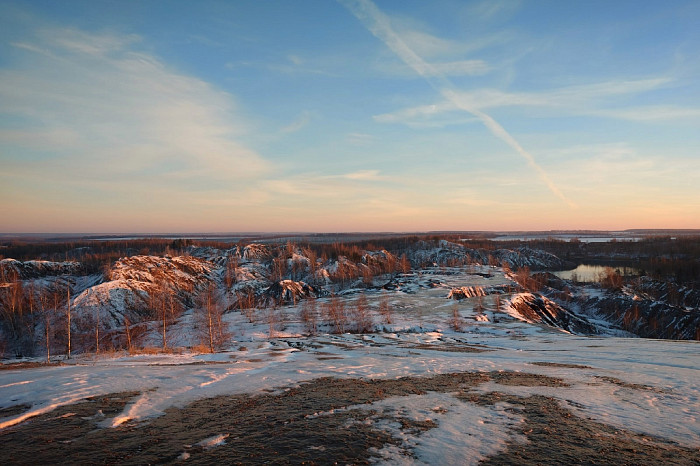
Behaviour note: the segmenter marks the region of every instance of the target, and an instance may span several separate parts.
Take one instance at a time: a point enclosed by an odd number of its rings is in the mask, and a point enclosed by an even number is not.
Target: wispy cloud
[[[700,116],[700,108],[692,108],[664,105],[666,106],[638,106],[619,109],[603,109],[591,112],[592,114],[603,117],[643,122],[692,119],[697,120]]]
[[[346,0],[342,2],[368,29],[372,34],[380,40],[417,73],[425,79],[446,99],[458,108],[475,116],[487,127],[490,132],[507,144],[526,160],[528,164],[538,175],[552,193],[573,208],[575,204],[564,195],[541,166],[537,164],[533,156],[495,120],[490,116],[479,109],[471,106],[466,102],[458,98],[458,94],[454,90],[452,83],[435,67],[421,58],[392,28],[388,17],[383,13],[369,0]]]
[[[483,0],[468,6],[468,9],[470,16],[478,18],[479,21],[485,21],[493,19],[497,17],[505,16],[509,16],[520,7],[520,0],[503,0],[496,2],[488,0]]]
[[[468,76],[479,76],[484,75],[490,72],[492,68],[488,63],[482,60],[455,60],[457,61],[431,62],[431,67],[425,69],[425,73],[434,76],[447,76],[451,77]],[[405,68],[405,64],[399,64],[383,63],[378,67],[385,73],[392,75],[402,76],[406,74]],[[415,76],[415,72],[410,70],[412,76]]]
[[[293,54],[289,54],[287,57],[288,60],[293,64],[298,66],[303,64],[304,62],[304,60],[300,57],[297,55]]]
[[[45,55],[50,57],[54,57],[47,49],[41,48],[35,45],[23,42],[11,42],[10,45],[19,49],[23,49],[28,51]]]
[[[376,141],[376,137],[370,134],[362,133],[351,133],[346,136],[346,142],[352,145],[361,146],[365,146],[370,144]]]
[[[288,125],[282,128],[282,133],[293,133],[298,131],[308,125],[311,120],[311,113],[307,111],[303,111],[297,118]]]
[[[355,172],[340,175],[340,177],[349,180],[368,181],[379,181],[387,178],[380,175],[378,170],[363,170]]]
[[[457,76],[480,75],[485,74],[491,70],[491,68],[484,60],[463,60],[459,61],[447,62],[433,64],[433,68],[439,75],[448,76]]]
[[[330,71],[320,63],[312,62],[295,54],[290,54],[281,58],[278,62],[262,61],[230,61],[225,63],[224,67],[229,70],[246,69],[251,68],[264,70],[287,75],[310,75],[315,76],[338,77],[339,75]]]
[[[182,177],[206,177],[232,181],[263,173],[267,170],[266,160],[236,140],[246,131],[245,123],[237,116],[233,97],[200,80],[172,70],[156,57],[137,49],[139,38],[133,35],[93,34],[72,29],[43,30],[31,41],[18,42],[14,46],[27,52],[13,68],[0,71],[0,95],[5,113],[21,122],[3,131],[4,159],[21,159],[27,150],[38,150],[59,160],[65,176],[76,170],[100,178],[151,173],[180,173]],[[52,161],[33,166],[28,160],[25,166],[33,176],[55,177],[57,173],[45,171]]]
[[[572,86],[539,92],[505,92],[495,89],[480,89],[473,91],[454,91],[451,97],[432,104],[405,108],[389,113],[376,115],[373,120],[383,123],[401,123],[413,126],[427,126],[432,123],[441,126],[463,122],[463,118],[456,116],[462,112],[462,105],[483,111],[496,108],[513,107],[526,107],[535,108],[561,115],[594,116],[608,118],[639,121],[653,121],[696,118],[700,116],[700,108],[684,107],[668,105],[658,106],[610,107],[614,102],[613,98],[653,91],[672,85],[673,79],[663,77],[650,79],[609,81],[585,85]]]

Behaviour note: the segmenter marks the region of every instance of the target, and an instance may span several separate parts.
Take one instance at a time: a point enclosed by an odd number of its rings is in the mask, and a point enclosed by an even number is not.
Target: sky
[[[288,232],[700,228],[700,1],[420,1],[344,0],[256,1],[0,1],[0,232],[158,233],[283,231]]]

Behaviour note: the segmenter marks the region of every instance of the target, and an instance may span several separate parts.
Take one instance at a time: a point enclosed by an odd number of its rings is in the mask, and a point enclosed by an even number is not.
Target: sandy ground
[[[482,393],[474,388],[488,381],[510,386],[567,387],[563,380],[542,375],[513,372],[465,372],[423,377],[407,377],[391,380],[319,378],[295,387],[279,388],[267,394],[224,396],[199,400],[181,409],[171,408],[163,416],[137,424],[128,424],[115,428],[101,428],[104,421],[118,414],[138,393],[117,393],[62,407],[0,433],[0,464],[153,464],[182,462],[197,464],[366,464],[377,459],[377,451],[388,445],[400,446],[403,440],[377,427],[377,411],[360,408],[387,398],[425,395],[429,392],[452,393],[463,403],[484,406],[504,403],[525,420],[517,425],[518,438],[507,443],[506,450],[485,460],[483,464],[700,464],[700,451],[682,447],[663,439],[633,433],[574,415],[556,400],[540,395],[521,397],[494,392]],[[401,430],[418,436],[438,426],[432,421],[421,422],[397,416],[392,420],[401,424]]]

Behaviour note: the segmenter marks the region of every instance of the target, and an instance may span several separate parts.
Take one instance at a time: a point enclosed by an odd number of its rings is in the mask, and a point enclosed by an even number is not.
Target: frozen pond
[[[577,282],[597,282],[600,276],[608,266],[594,265],[589,265],[581,264],[576,269],[554,272],[552,273],[562,279],[572,280],[575,276]],[[640,271],[639,269],[631,267],[611,267],[624,276],[634,276],[639,275]]]

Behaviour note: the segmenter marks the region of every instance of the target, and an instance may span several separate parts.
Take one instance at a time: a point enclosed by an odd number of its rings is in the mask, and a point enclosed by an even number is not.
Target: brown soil
[[[34,368],[55,366],[65,365],[61,362],[50,363],[42,362],[21,362],[19,363],[14,363],[0,364],[0,370],[13,370]]]
[[[605,376],[595,376],[596,379],[613,384],[617,385],[621,387],[636,390],[644,390],[651,391],[659,393],[665,393],[666,391],[658,388],[646,385],[641,384],[629,383],[619,379],[613,377]]]
[[[549,367],[565,368],[584,369],[593,369],[591,366],[574,364],[555,363],[551,362],[533,362],[529,364],[538,366]]]
[[[30,405],[22,404],[11,406],[4,408],[0,409],[0,418],[17,416],[29,410],[31,407]]]
[[[493,351],[482,347],[474,346],[441,344],[443,345],[418,344],[420,345],[404,346],[403,347],[412,349],[429,350],[447,352],[476,353],[486,352],[488,351]]]
[[[600,465],[700,465],[700,450],[685,448],[666,440],[631,432],[579,417],[561,406],[556,399],[536,395],[523,398],[497,393],[491,393],[486,395],[468,395],[465,399],[470,402],[489,405],[499,401],[511,403],[523,407],[517,411],[524,416],[525,421],[520,427],[520,433],[527,438],[527,442],[510,442],[506,450],[482,462],[485,465],[593,464]]]
[[[565,387],[563,380],[541,375],[513,372],[473,372],[384,380],[320,378],[294,387],[254,396],[246,395],[224,396],[197,401],[181,409],[168,409],[164,415],[149,422],[109,429],[96,428],[99,422],[120,412],[135,393],[114,394],[63,407],[0,433],[0,464],[99,463],[139,464],[176,462],[183,451],[191,455],[187,462],[198,464],[274,463],[279,464],[364,464],[370,461],[372,449],[391,444],[399,445],[401,441],[365,422],[378,413],[365,409],[337,409],[368,403],[395,396],[419,395],[431,391],[455,393],[465,402],[488,404],[503,401],[522,406],[525,422],[521,429],[531,442],[508,445],[508,451],[489,460],[495,464],[530,464],[547,462],[576,463],[592,458],[597,462],[633,463],[666,462],[681,459],[690,462],[700,459],[698,453],[663,441],[630,433],[577,417],[550,398],[535,396],[521,398],[494,393],[479,395],[470,390],[489,380],[508,385]],[[419,422],[398,418],[401,425],[410,432],[417,433],[437,427],[434,422]],[[196,444],[202,440],[220,434],[228,435],[224,445],[207,450]]]
[[[560,379],[542,375],[526,373],[505,371],[493,372],[492,377],[495,382],[502,385],[515,386],[524,386],[533,387],[537,386],[558,387],[569,387],[569,385]]]

